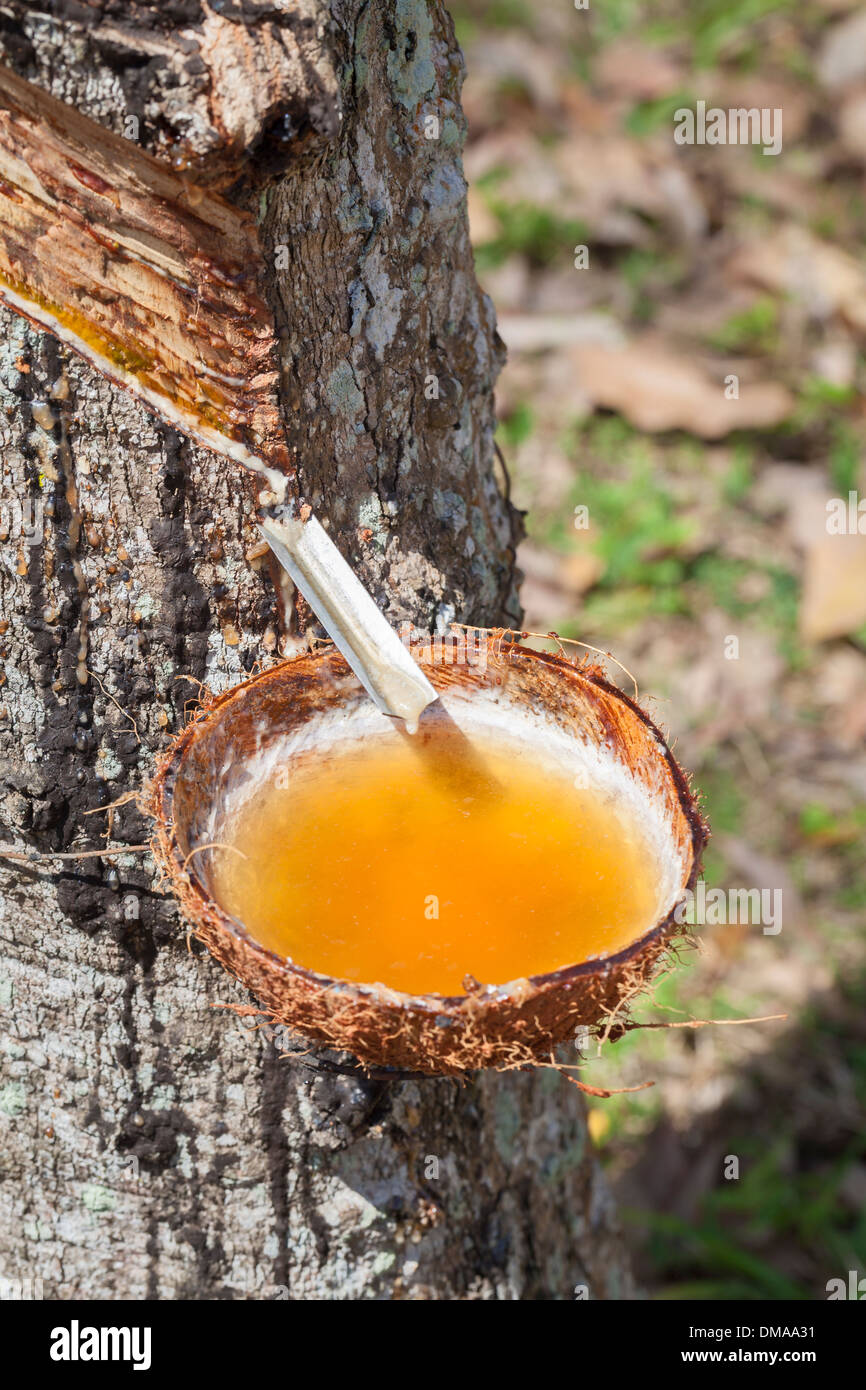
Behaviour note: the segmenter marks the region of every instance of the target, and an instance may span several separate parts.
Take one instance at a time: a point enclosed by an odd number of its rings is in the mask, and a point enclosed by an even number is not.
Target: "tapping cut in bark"
[[[259,493],[264,533],[275,553],[382,710],[413,722],[435,695],[364,588],[296,492],[277,397],[276,343],[271,314],[259,289],[263,263],[253,222],[216,195],[189,185],[154,160],[31,85],[0,69],[0,298],[81,352],[95,366],[195,439],[259,475],[264,484]]]
[[[260,291],[262,260],[253,221],[213,193],[188,184],[154,160],[35,87],[0,69],[0,298],[78,350],[103,373],[134,392],[163,418],[261,477],[264,532],[279,559],[380,707],[392,715],[413,721],[435,695],[329,537],[295,493],[277,394],[276,346],[272,317]]]
[[[278,397],[278,369],[272,316],[262,291],[263,259],[253,218],[215,193],[187,180],[160,161],[14,74],[0,67],[0,300],[75,348],[102,373],[141,397],[156,413],[204,445],[260,471],[264,462],[277,478],[292,474]]]

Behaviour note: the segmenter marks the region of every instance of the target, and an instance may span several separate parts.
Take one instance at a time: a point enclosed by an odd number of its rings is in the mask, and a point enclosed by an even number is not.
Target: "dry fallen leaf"
[[[657,219],[669,227],[679,239],[697,238],[707,231],[707,211],[695,181],[677,158],[672,139],[645,140],[616,133],[591,135],[576,131],[572,138],[556,147],[551,156],[562,178],[564,195],[573,201],[574,215],[591,227],[595,240],[639,244],[651,239],[643,218]]]
[[[498,220],[490,210],[484,197],[474,186],[470,185],[467,195],[467,204],[471,243],[475,246],[482,245],[493,240],[499,235],[500,229]]]
[[[590,589],[602,575],[604,568],[604,563],[599,555],[588,549],[577,549],[563,559],[560,572],[566,588],[576,595],[580,595]]]
[[[688,660],[684,660],[681,652],[671,651],[666,679],[669,702],[664,707],[664,718],[674,729],[698,728],[708,744],[737,740],[744,729],[759,723],[769,704],[784,672],[784,663],[777,650],[774,638],[743,619],[732,624],[731,616],[714,607],[704,613],[700,631],[690,642]],[[737,638],[736,657],[728,656],[731,636]]]
[[[848,95],[842,104],[838,117],[838,127],[840,140],[847,153],[862,162],[866,162],[866,88],[861,86]]]
[[[788,294],[801,300],[817,319],[826,319],[837,314],[858,330],[866,331],[866,271],[857,259],[836,247],[821,241],[802,228],[790,225],[774,236],[764,237],[741,248],[728,263],[728,271],[736,279],[753,283],[774,292]]]
[[[816,71],[820,81],[825,88],[834,93],[841,88],[866,76],[866,12],[859,10],[847,18],[842,20],[826,30],[820,44],[816,61]]]
[[[683,83],[682,69],[671,57],[657,48],[631,38],[620,38],[604,47],[595,66],[595,77],[602,87],[616,95],[636,101],[652,100],[677,91]]]
[[[655,433],[679,428],[706,439],[717,439],[737,429],[776,427],[793,409],[793,398],[784,386],[770,382],[751,384],[740,382],[738,399],[725,397],[725,375],[720,368],[717,378],[691,358],[679,355],[653,338],[639,339],[619,349],[584,344],[571,349],[582,393],[594,404],[620,413],[637,428]]]
[[[600,577],[604,568],[603,561],[590,549],[588,533],[584,532],[576,542],[574,551],[564,556],[545,550],[525,540],[518,550],[518,565],[524,577],[521,591],[526,623],[531,627],[543,614],[543,619],[552,623],[573,617],[578,610],[580,598]]]
[[[697,184],[680,159],[672,139],[644,140],[615,131],[576,130],[569,139],[550,146],[541,146],[528,130],[492,130],[468,146],[464,159],[464,170],[470,185],[495,171],[503,171],[495,186],[496,198],[505,205],[525,204],[553,209],[559,219],[574,221],[591,229],[592,244],[649,244],[652,240],[651,222],[661,222],[680,243],[696,240],[707,232],[707,211]]]
[[[800,632],[806,641],[818,642],[847,635],[866,623],[866,534],[836,534],[828,530],[828,496],[815,475],[797,465],[777,464],[766,471],[762,491],[767,500],[775,500],[785,511],[785,530],[803,557],[803,580],[799,616]]]
[[[817,642],[847,635],[866,623],[866,535],[825,535],[813,541],[806,551],[803,588],[800,613],[800,628],[805,640]]]

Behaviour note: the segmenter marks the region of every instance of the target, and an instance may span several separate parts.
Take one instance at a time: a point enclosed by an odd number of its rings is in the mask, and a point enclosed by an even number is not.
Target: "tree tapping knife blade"
[[[105,375],[126,388],[164,420],[200,444],[262,477],[259,520],[265,538],[379,708],[412,724],[437,693],[308,507],[299,505],[278,395],[279,367],[273,318],[262,288],[264,261],[253,217],[206,187],[193,183],[143,150],[0,66],[0,301],[72,347]]]

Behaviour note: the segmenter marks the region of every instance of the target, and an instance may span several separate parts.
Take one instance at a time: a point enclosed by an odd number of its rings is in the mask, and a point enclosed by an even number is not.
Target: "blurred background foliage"
[[[626,1216],[639,1273],[654,1298],[822,1299],[828,1279],[866,1272],[866,940],[866,535],[827,536],[826,500],[866,492],[866,365],[866,13],[848,0],[591,0],[588,9],[505,0],[451,4],[467,64],[469,214],[480,279],[495,303],[510,359],[498,386],[499,441],[529,533],[520,551],[527,628],[564,634],[613,651],[638,677],[647,708],[677,736],[676,753],[695,775],[714,834],[705,862],[708,886],[783,889],[784,929],[773,937],[756,925],[703,927],[698,944],[635,1013],[648,1022],[787,1014],[783,1023],[631,1033],[590,1056],[582,1076],[594,1086],[655,1086],[591,1103],[590,1127]],[[676,146],[673,112],[700,99],[709,106],[782,109],[783,150],[776,158],[745,146]],[[739,1158],[739,1180],[724,1179],[728,1155]]]

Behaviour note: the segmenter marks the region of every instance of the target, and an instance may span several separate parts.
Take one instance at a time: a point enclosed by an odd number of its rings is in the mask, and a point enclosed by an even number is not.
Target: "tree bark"
[[[280,1058],[272,1039],[214,1004],[250,1004],[250,996],[191,942],[144,855],[47,865],[0,862],[3,1016],[0,1277],[37,1281],[48,1298],[569,1298],[580,1284],[594,1297],[629,1297],[632,1290],[607,1192],[590,1149],[580,1097],[554,1073],[482,1074],[468,1082],[376,1080],[329,1071],[326,1053]],[[250,207],[258,220],[281,356],[281,406],[302,489],[390,618],[432,628],[452,620],[493,624],[518,622],[514,554],[520,523],[494,473],[492,389],[502,356],[491,306],[474,281],[462,171],[461,59],[447,12],[434,0],[211,4],[46,0],[39,11],[6,4],[0,29],[4,61],[23,77]],[[107,805],[139,787],[202,683],[218,691],[300,642],[311,615],[285,594],[258,541],[249,482],[225,461],[190,443],[49,336],[3,309],[0,378],[3,442],[0,737],[2,839],[44,852],[96,845],[109,819],[115,842],[142,844],[149,827],[132,802],[107,813]]]

